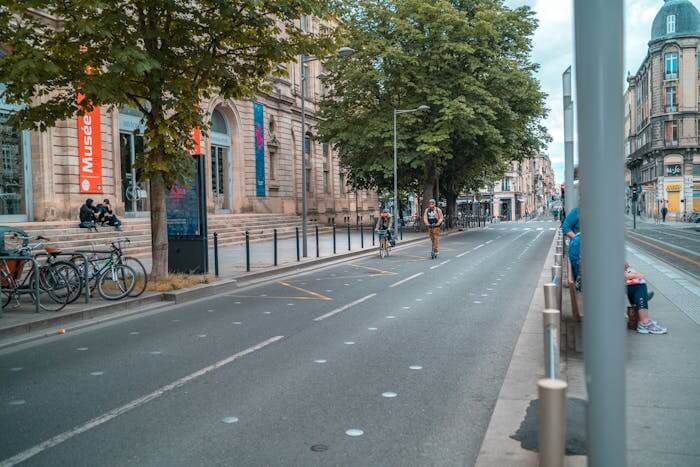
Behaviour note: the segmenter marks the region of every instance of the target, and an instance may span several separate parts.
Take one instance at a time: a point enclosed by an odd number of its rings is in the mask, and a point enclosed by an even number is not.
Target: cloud
[[[505,3],[510,7],[530,6],[536,14],[540,26],[533,37],[533,60],[540,65],[538,78],[544,91],[548,94],[547,105],[550,111],[546,124],[553,139],[547,150],[554,167],[558,183],[563,181],[564,167],[563,161],[564,145],[562,106],[562,74],[568,66],[573,65],[573,2],[557,0],[506,0]],[[652,21],[663,4],[662,0],[625,0],[625,69],[634,74],[646,56]]]

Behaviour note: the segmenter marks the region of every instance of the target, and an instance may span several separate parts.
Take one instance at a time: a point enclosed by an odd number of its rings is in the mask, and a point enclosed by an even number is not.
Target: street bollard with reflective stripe
[[[545,308],[550,309],[557,309],[558,304],[557,301],[557,287],[555,283],[552,282],[544,284],[543,288],[544,292]]]
[[[539,467],[563,467],[564,463],[566,432],[566,399],[567,383],[561,380],[545,378],[538,381],[539,410],[538,417],[538,433]]]
[[[544,309],[542,315],[543,321],[544,355],[544,361],[545,377],[550,378],[559,378],[559,364],[560,340],[559,333],[560,311],[555,309]]]

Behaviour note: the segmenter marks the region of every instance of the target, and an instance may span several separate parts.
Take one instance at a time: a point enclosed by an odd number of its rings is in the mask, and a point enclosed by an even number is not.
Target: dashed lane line
[[[456,255],[457,258],[460,258],[471,252],[471,250],[467,250],[469,251],[466,251],[460,254]]]
[[[396,287],[400,285],[418,277],[424,274],[423,272],[420,272],[415,274],[401,280],[389,286],[391,288]]]
[[[374,293],[371,294],[347,304],[332,311],[317,317],[318,318],[314,318],[314,321],[321,321],[325,319],[335,315],[352,307],[363,302],[372,298],[378,294]]]
[[[215,370],[231,363],[283,339],[285,336],[274,336],[255,345],[177,380],[146,395],[110,411],[70,430],[66,431],[0,462],[0,467],[11,467],[27,460],[80,434],[88,431],[112,420],[145,404],[159,398],[168,393],[185,385],[190,382]]]
[[[438,268],[450,262],[450,260],[448,259],[436,265],[430,267],[431,270]]]

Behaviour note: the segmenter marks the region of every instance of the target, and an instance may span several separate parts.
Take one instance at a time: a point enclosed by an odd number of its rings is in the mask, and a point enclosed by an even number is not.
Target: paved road
[[[690,225],[682,225],[638,223],[636,230],[632,229],[631,221],[627,221],[627,239],[630,243],[647,253],[673,265],[700,280],[700,229]]]
[[[0,353],[0,464],[93,466],[98,465],[253,465],[377,465],[388,466],[473,465],[554,233],[554,223],[509,224],[445,238],[440,259],[429,261],[425,242],[402,249],[383,261],[375,256],[333,266],[282,280],[47,339]]]

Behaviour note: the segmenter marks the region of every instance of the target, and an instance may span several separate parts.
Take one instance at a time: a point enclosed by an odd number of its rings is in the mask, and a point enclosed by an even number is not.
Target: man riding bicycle
[[[390,246],[392,241],[392,223],[391,216],[388,210],[384,210],[378,219],[377,224],[375,229],[379,235],[380,248],[388,254]]]
[[[432,245],[431,258],[435,259],[438,255],[439,245],[439,239],[442,225],[444,221],[444,217],[441,209],[436,206],[436,201],[432,198],[428,204],[428,208],[424,211],[423,218],[423,223],[427,226]]]

